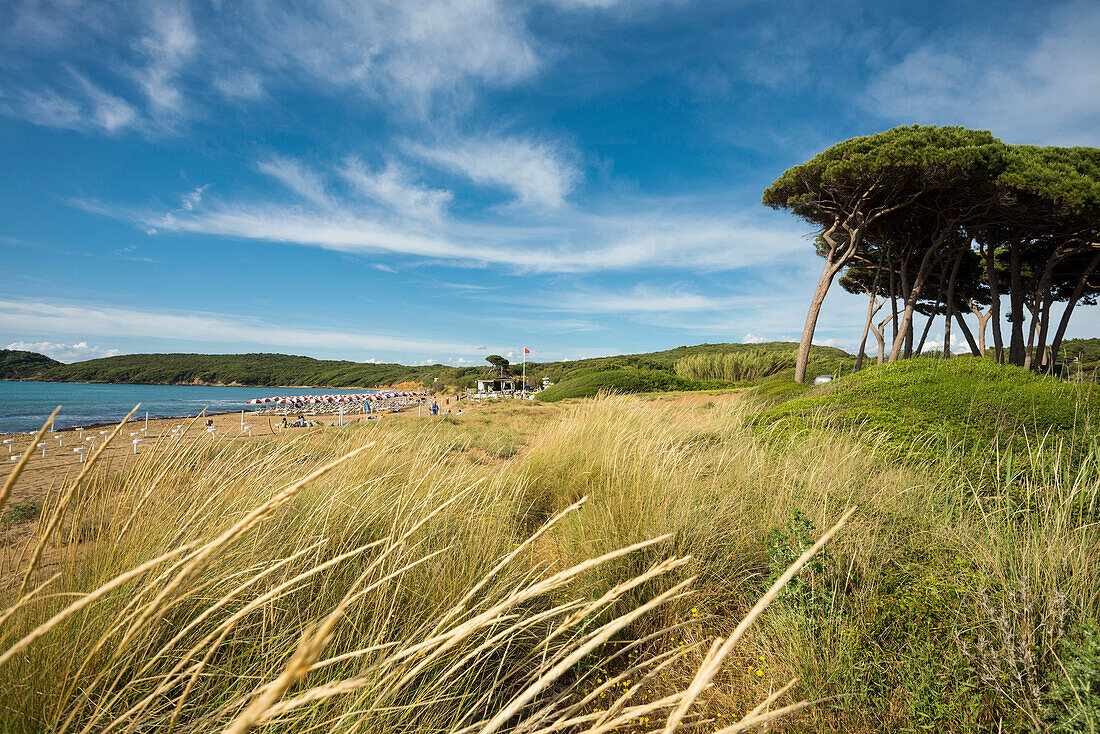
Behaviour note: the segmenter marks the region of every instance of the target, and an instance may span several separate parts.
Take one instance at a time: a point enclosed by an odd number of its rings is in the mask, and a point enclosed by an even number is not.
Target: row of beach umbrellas
[[[404,397],[412,397],[424,394],[419,392],[407,391],[392,391],[378,393],[356,394],[287,396],[256,398],[245,401],[249,405],[272,404],[293,404],[297,403],[306,404],[373,401]]]

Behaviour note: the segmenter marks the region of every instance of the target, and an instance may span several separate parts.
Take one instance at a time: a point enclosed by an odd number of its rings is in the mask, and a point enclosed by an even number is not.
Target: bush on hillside
[[[603,391],[622,393],[654,392],[680,390],[716,389],[730,386],[728,383],[717,381],[700,381],[688,380],[666,371],[646,369],[626,368],[608,370],[594,369],[577,370],[566,374],[560,382],[539,393],[539,399],[551,402],[568,398],[592,397]]]
[[[1042,444],[1052,447],[1061,442],[1065,460],[1080,459],[1094,443],[1092,436],[1100,418],[1100,390],[1091,385],[1075,385],[1048,378],[1014,366],[999,365],[990,360],[959,357],[951,360],[914,359],[873,367],[831,383],[804,396],[794,398],[762,412],[755,420],[758,425],[793,431],[816,425],[866,430],[893,447],[909,452],[919,445],[940,452],[948,447],[979,456],[995,446],[1016,451],[1022,462]]]
[[[747,351],[720,353],[699,353],[678,360],[675,364],[674,371],[680,377],[691,380],[722,380],[732,382],[757,381],[795,366],[795,352],[756,350]]]

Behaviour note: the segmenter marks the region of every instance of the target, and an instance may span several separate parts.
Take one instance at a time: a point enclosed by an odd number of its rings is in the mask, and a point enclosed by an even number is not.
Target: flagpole
[[[523,347],[523,356],[522,379],[522,388],[521,397],[525,397],[526,378],[525,375],[525,367],[527,348]]]

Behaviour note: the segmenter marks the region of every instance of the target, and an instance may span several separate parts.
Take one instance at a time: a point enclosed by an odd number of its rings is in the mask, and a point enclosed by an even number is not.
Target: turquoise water
[[[0,381],[0,433],[26,432],[38,430],[55,407],[62,406],[55,423],[59,429],[121,420],[137,403],[142,404],[135,416],[144,417],[147,410],[150,418],[192,416],[205,408],[208,413],[222,413],[250,409],[244,402],[256,397],[322,394],[345,394],[375,391],[369,390],[338,390],[323,388],[271,388],[92,384]]]

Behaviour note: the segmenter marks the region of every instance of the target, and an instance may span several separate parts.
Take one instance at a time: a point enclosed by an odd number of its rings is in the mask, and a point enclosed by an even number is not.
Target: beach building
[[[510,397],[514,395],[516,391],[516,378],[510,377],[497,377],[481,378],[477,379],[477,387],[476,392],[470,391],[468,397],[475,399]]]

